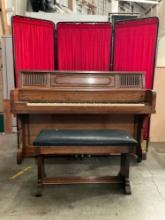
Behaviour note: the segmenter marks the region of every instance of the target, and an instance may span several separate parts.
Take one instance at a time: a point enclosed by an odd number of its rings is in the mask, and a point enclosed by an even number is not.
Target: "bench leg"
[[[42,155],[38,155],[40,156],[37,156],[37,160],[38,176],[38,181],[37,188],[36,197],[38,197],[42,196],[43,184],[43,180],[46,174],[45,173],[44,158]]]
[[[123,185],[124,193],[128,195],[132,194],[131,193],[131,190],[129,178],[129,153],[123,153],[125,154],[121,154],[121,158],[120,171],[119,175],[120,175],[123,180]]]

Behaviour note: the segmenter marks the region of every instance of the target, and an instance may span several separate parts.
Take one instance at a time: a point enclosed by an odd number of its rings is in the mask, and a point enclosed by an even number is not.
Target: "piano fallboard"
[[[14,114],[20,113],[24,114],[29,113],[35,114],[36,113],[40,113],[73,114],[77,114],[81,113],[88,114],[111,114],[109,113],[119,114],[123,113],[126,114],[130,113],[135,114],[149,114],[155,111],[153,104],[155,93],[150,90],[114,90],[109,91],[104,89],[104,91],[63,91],[55,90],[31,89],[18,89],[13,91],[11,96],[13,100],[11,107]]]

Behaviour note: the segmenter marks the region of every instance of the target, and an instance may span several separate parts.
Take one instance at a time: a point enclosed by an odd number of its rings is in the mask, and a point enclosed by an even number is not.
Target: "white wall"
[[[155,71],[154,88],[157,94],[156,105],[156,114],[153,114],[151,120],[151,124],[150,135],[151,141],[156,142],[165,142],[165,37],[162,37],[159,41],[157,55],[157,66]]]
[[[157,67],[155,72],[154,89],[155,90],[157,95],[156,102],[156,114],[153,114],[151,118],[151,125],[150,134],[150,138],[152,142],[165,142],[165,67]]]
[[[160,38],[158,43],[158,47],[157,62],[157,67],[165,67],[165,36],[164,36]]]
[[[165,36],[165,0],[161,0],[161,1],[158,5],[153,8],[151,8],[151,10],[145,15],[149,17],[151,16],[155,16],[159,17],[160,24],[159,25],[159,35],[160,37]]]
[[[50,20],[54,22],[55,24],[61,21],[74,21],[81,22],[79,21],[90,22],[102,22],[100,21],[104,22],[108,21],[108,16],[94,15],[90,15],[74,14],[65,14],[61,15],[61,14],[50,13],[38,12],[39,13],[31,12],[26,12],[26,16],[48,20]]]
[[[109,12],[111,12],[111,5],[110,1],[104,0],[96,0],[96,5],[97,9],[96,10],[96,14],[103,15],[108,15]]]
[[[27,7],[27,1],[30,1],[28,0],[15,0],[15,14],[20,15],[25,15],[25,14]]]
[[[11,23],[11,18],[14,14],[21,15],[25,15],[25,13],[27,6],[27,1],[30,1],[28,0],[6,0],[5,2],[5,6],[7,11],[9,10],[9,12],[7,12],[7,16],[9,26]]]

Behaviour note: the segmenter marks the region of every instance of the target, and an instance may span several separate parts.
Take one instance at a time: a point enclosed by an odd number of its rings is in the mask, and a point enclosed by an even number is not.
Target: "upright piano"
[[[111,128],[116,129],[125,129],[139,141],[135,154],[140,162],[142,155],[146,153],[146,150],[141,147],[144,120],[155,112],[155,105],[156,95],[154,91],[145,89],[145,78],[143,72],[88,72],[42,71],[22,71],[20,74],[20,78],[19,87],[11,91],[11,111],[17,117],[18,143],[17,162],[21,163],[24,158],[29,156],[33,156],[35,152],[32,144],[37,135],[42,129],[47,128],[62,129],[60,128],[75,129],[107,129]]]

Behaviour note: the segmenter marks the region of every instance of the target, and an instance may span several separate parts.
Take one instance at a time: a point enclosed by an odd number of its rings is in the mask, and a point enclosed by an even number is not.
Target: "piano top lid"
[[[108,90],[119,89],[144,89],[145,87],[145,77],[144,72],[125,72],[127,71],[116,72],[108,71],[110,72],[88,71],[23,71],[21,72],[20,83],[20,88],[39,88],[45,89],[43,88],[51,89],[65,89],[63,88],[70,89],[76,88],[79,89],[99,89],[103,88],[104,90],[105,86]]]

